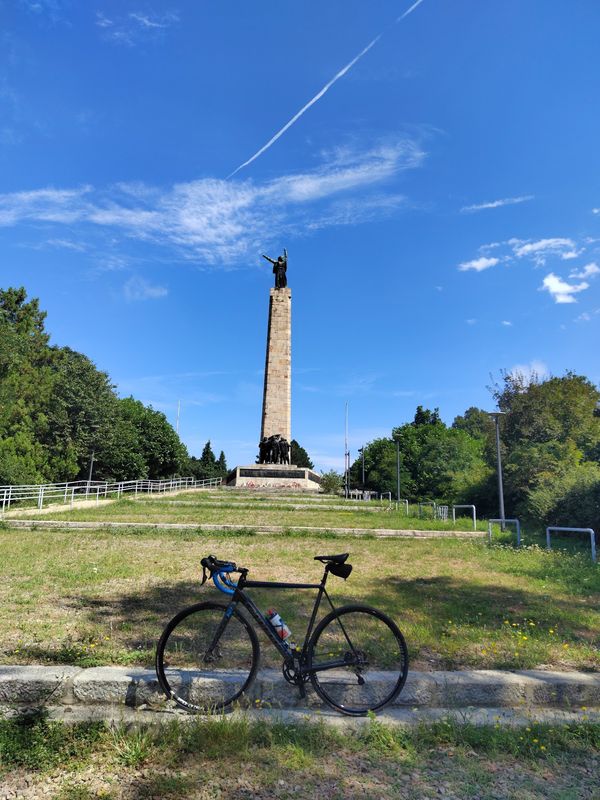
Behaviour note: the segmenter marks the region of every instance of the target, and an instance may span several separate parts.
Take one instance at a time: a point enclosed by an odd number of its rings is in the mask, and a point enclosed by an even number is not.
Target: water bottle
[[[267,619],[270,624],[274,628],[275,632],[279,639],[283,641],[290,650],[294,650],[296,646],[291,639],[291,630],[276,611],[275,609],[269,609],[267,612]]]

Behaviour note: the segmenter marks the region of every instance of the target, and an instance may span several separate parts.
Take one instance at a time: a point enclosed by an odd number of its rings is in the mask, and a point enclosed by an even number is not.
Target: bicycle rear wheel
[[[183,610],[168,623],[159,640],[156,655],[156,670],[159,683],[166,695],[188,711],[197,712],[219,711],[240,698],[246,693],[256,674],[259,658],[259,644],[255,631],[244,617],[236,610],[227,618],[227,605],[213,602],[203,602]]]
[[[363,715],[370,711],[378,711],[397,697],[404,685],[408,671],[408,654],[404,639],[396,624],[386,615],[376,609],[367,606],[349,605],[333,611],[320,622],[311,638],[308,650],[308,664],[310,679],[315,691],[324,701],[337,710],[348,715]]]

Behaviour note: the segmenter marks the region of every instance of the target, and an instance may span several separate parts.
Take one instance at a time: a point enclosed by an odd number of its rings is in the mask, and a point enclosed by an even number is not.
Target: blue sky
[[[447,423],[471,405],[493,408],[487,385],[502,369],[560,375],[568,368],[600,382],[600,132],[598,102],[600,4],[593,0],[422,0],[403,20],[412,3],[398,0],[243,3],[32,0],[0,0],[0,286],[24,285],[46,310],[53,343],[80,349],[111,375],[121,394],[132,394],[174,418],[181,400],[180,434],[194,455],[209,437],[216,451],[224,449],[230,465],[254,461],[259,434],[270,267],[259,255],[289,251],[288,280],[293,292],[293,377],[292,434],[306,447],[319,469],[343,466],[344,403],[349,402],[351,450],[411,419],[416,405],[438,406]],[[381,38],[253,162],[226,178],[257,152],[381,33]]]

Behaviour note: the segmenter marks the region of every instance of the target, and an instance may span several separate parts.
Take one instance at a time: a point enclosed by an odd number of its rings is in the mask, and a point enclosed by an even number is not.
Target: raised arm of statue
[[[262,254],[263,259],[264,258],[274,265],[277,263],[276,260],[271,259],[270,257],[264,254]]]

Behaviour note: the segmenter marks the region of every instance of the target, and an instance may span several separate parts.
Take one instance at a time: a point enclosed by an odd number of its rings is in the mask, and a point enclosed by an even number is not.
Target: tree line
[[[93,453],[93,479],[115,481],[140,478],[157,479],[190,474],[198,478],[226,476],[227,468],[224,452],[216,459],[208,441],[200,459],[190,457],[185,446],[163,413],[131,397],[119,398],[107,373],[100,371],[88,357],[68,347],[52,346],[45,325],[46,313],[40,309],[38,299],[27,300],[25,288],[0,289],[0,484],[19,484],[57,482],[87,478]]]
[[[504,414],[500,419],[500,431],[506,515],[546,524],[600,528],[600,391],[586,377],[569,372],[562,376],[541,380],[536,376],[529,378],[519,374],[505,373],[491,389],[498,407]],[[397,492],[397,447],[400,452],[400,496],[412,502],[431,500],[449,503],[474,503],[481,515],[497,515],[499,503],[497,481],[495,423],[485,411],[473,406],[447,426],[441,419],[438,408],[432,411],[419,406],[412,421],[394,428],[388,438],[375,439],[364,447],[365,488],[379,492]],[[351,486],[362,487],[362,457],[358,457],[349,470]]]

